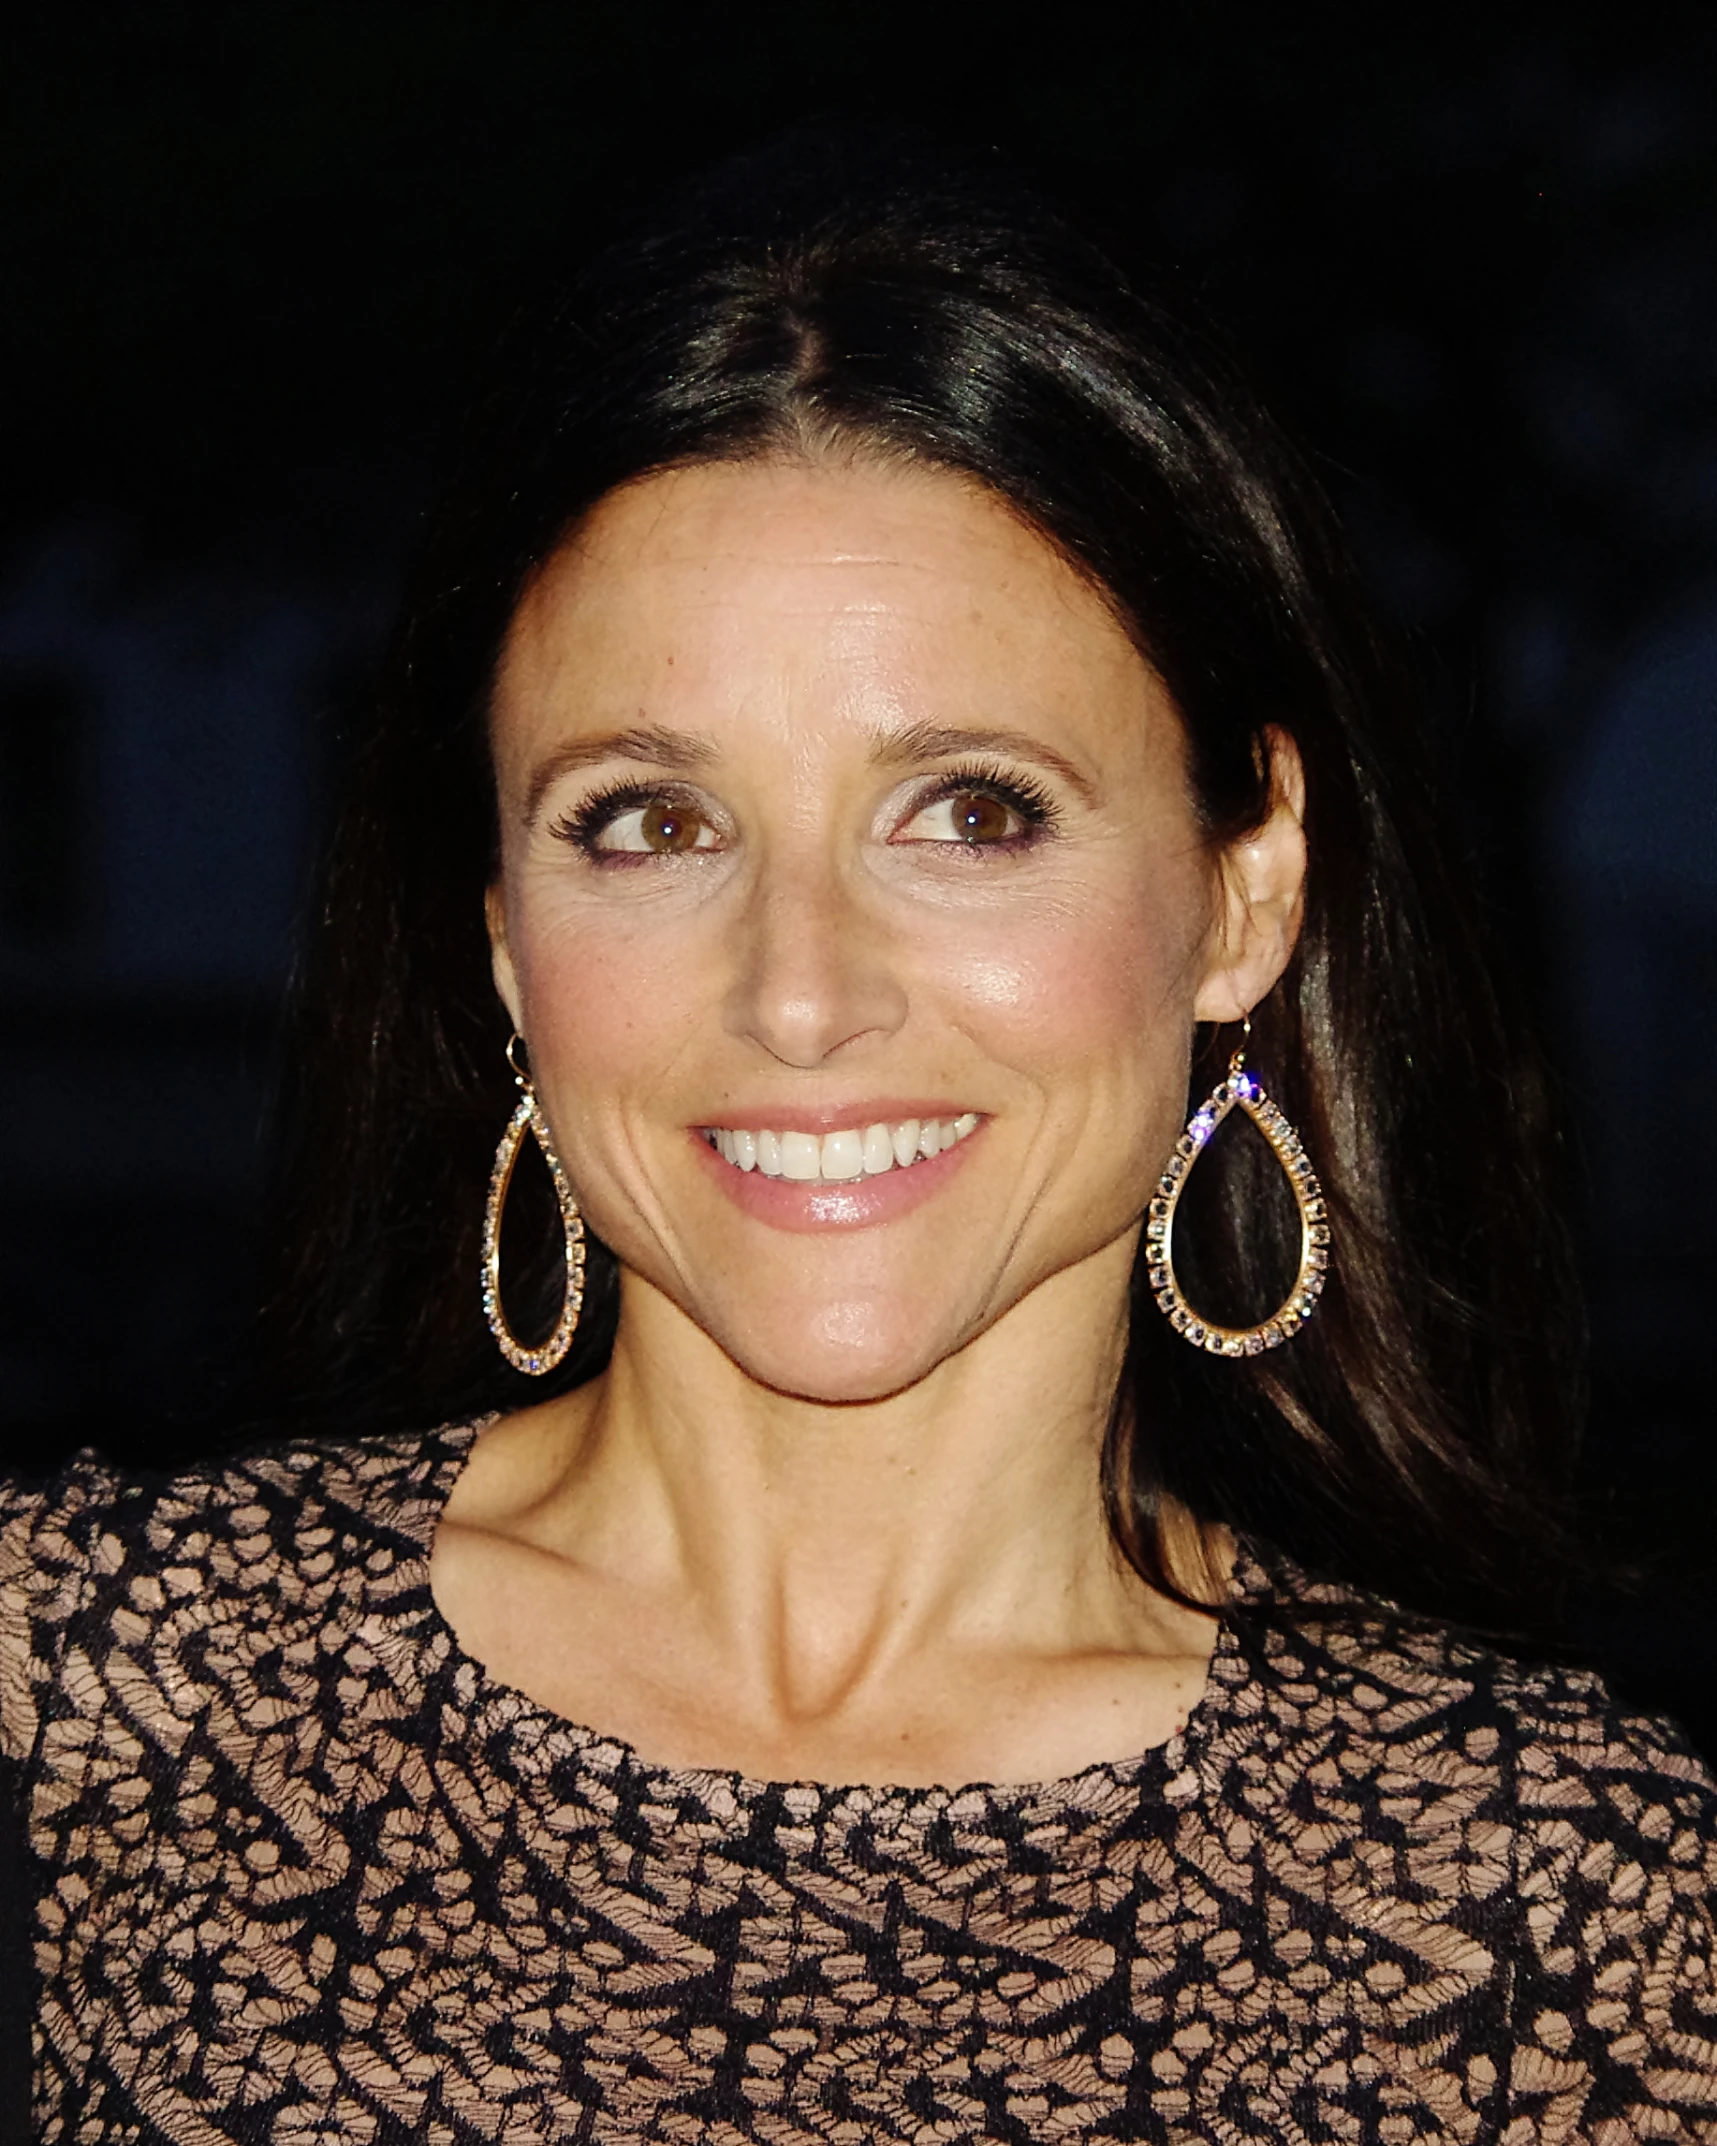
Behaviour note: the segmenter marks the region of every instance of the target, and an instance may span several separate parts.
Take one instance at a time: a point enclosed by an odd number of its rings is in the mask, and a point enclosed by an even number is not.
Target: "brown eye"
[[[896,841],[961,847],[970,850],[990,848],[1010,852],[1022,847],[1053,822],[1052,809],[1026,791],[1016,796],[1011,785],[993,788],[955,777],[950,786],[931,798],[917,810],[895,836]]]
[[[620,856],[673,858],[722,848],[719,830],[695,801],[623,790],[595,797],[561,825],[560,832],[592,858]]]
[[[645,808],[640,816],[639,830],[644,846],[658,853],[679,854],[695,848],[704,824],[696,812],[685,807],[658,801]]]
[[[983,792],[974,791],[955,794],[949,801],[954,832],[961,840],[970,844],[981,844],[1006,840],[1014,830],[1012,825],[1015,815],[1001,799]]]

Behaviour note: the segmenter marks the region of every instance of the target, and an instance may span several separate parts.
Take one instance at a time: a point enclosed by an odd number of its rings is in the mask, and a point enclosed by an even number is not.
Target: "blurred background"
[[[444,426],[524,283],[641,192],[808,114],[904,118],[1007,151],[1137,254],[1168,267],[1251,357],[1344,508],[1380,597],[1411,637],[1443,723],[1478,875],[1563,1081],[1591,1302],[1595,1390],[1585,1489],[1594,1540],[1640,1570],[1634,1588],[1590,1587],[1578,1607],[1584,1642],[1631,1698],[1675,1710],[1717,1758],[1717,1116],[1709,1097],[1717,1050],[1717,18],[1709,8],[1509,9],[1064,3],[1024,12],[815,0],[799,7],[569,0],[76,0],[13,17],[0,87],[0,338],[6,477],[0,508],[0,1462],[40,1467],[85,1440],[136,1458],[214,1439],[256,1280],[276,1019],[344,737],[365,699]]]

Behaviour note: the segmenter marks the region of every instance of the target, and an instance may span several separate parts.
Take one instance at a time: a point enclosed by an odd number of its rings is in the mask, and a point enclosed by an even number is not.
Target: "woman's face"
[[[1291,942],[1300,857],[1291,813],[1226,862],[1200,837],[1175,707],[1099,596],[993,496],[951,475],[885,465],[762,463],[697,466],[645,479],[604,500],[526,594],[505,646],[492,713],[503,857],[489,907],[498,985],[528,1046],[535,1084],[590,1224],[622,1260],[769,1387],[825,1401],[881,1397],[921,1378],[1048,1280],[1086,1263],[1117,1292],[1144,1203],[1181,1125],[1194,1018],[1233,1018],[1270,986]]]

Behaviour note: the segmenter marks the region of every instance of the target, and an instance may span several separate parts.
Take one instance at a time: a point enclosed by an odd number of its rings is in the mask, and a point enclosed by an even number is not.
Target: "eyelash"
[[[1024,825],[1022,831],[997,843],[977,845],[958,844],[951,847],[1017,852],[1031,846],[1054,829],[1060,817],[1059,808],[1047,788],[1032,778],[1005,771],[994,766],[975,762],[958,765],[936,776],[917,797],[906,817],[908,821],[931,805],[961,794],[976,794],[994,798],[1016,813]]]
[[[606,826],[622,812],[658,803],[693,803],[688,792],[659,784],[619,781],[595,790],[576,807],[555,821],[550,831],[556,838],[568,842],[593,863],[610,868],[660,861],[649,853],[602,850],[598,838]]]
[[[1032,778],[972,762],[942,772],[918,794],[902,822],[903,826],[930,806],[955,795],[978,794],[994,798],[1018,815],[1024,824],[1021,832],[994,844],[942,846],[1018,852],[1034,844],[1057,825],[1060,810],[1047,789]],[[648,852],[605,851],[598,840],[604,830],[620,813],[658,803],[692,802],[688,793],[668,786],[622,781],[598,789],[554,822],[550,832],[604,868],[656,861]]]

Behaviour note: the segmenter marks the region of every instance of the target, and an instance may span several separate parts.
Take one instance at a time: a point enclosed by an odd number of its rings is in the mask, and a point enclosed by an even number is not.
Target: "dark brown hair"
[[[1429,1612],[1512,1630],[1541,1627],[1555,1597],[1575,1355],[1567,1254],[1542,1188],[1542,1102],[1480,959],[1463,868],[1434,815],[1421,716],[1374,632],[1320,489],[1222,352],[1010,181],[901,149],[798,141],[725,169],[594,264],[513,333],[429,531],[374,724],[359,746],[306,961],[296,1033],[296,1142],[281,1275],[269,1313],[279,1394],[329,1421],[389,1424],[515,1405],[542,1392],[501,1363],[478,1310],[478,1229],[490,1156],[513,1099],[481,911],[496,844],[485,707],[497,650],[523,587],[581,515],[615,486],[676,463],[806,452],[822,442],[918,459],[989,485],[1104,591],[1176,696],[1212,840],[1255,826],[1268,804],[1261,739],[1271,724],[1292,732],[1306,769],[1310,869],[1304,930],[1287,975],[1255,1014],[1251,1061],[1302,1133],[1329,1197],[1333,1275],[1316,1318],[1284,1349],[1234,1362],[1187,1349],[1138,1285],[1132,1349],[1109,1446],[1106,1478],[1117,1537],[1143,1574],[1164,1581],[1157,1517],[1166,1497]],[[1225,1128],[1193,1177],[1182,1262],[1190,1295],[1220,1317],[1267,1312],[1293,1270],[1293,1210],[1262,1142]],[[612,1344],[613,1263],[597,1248],[584,1326],[553,1388],[591,1376]],[[544,1201],[518,1301],[552,1318],[555,1219]],[[1200,1035],[1189,1103],[1219,1075],[1233,1036]]]

